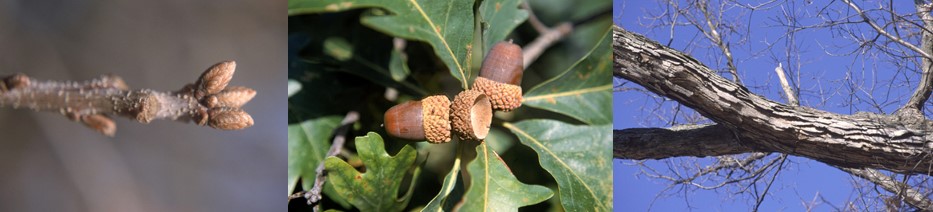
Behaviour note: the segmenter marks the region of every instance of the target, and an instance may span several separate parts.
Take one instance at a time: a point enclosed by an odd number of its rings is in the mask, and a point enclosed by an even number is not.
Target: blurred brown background
[[[243,131],[222,131],[179,122],[161,120],[148,124],[140,124],[124,118],[117,118],[118,131],[115,138],[107,138],[58,114],[0,108],[0,211],[285,211],[287,138],[286,131],[286,1],[257,1],[235,0],[198,1],[176,0],[159,1],[69,0],[18,1],[0,0],[0,76],[21,72],[40,79],[85,80],[107,73],[119,74],[133,88],[149,88],[159,90],[175,90],[196,79],[205,68],[221,60],[234,59],[239,66],[231,84],[257,89],[258,97],[242,108],[253,116],[256,125]]]

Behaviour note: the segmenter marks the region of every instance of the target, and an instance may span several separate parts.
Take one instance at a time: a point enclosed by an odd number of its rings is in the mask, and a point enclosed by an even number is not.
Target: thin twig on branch
[[[324,162],[323,160],[317,165],[315,179],[313,186],[310,190],[297,192],[288,196],[289,201],[299,198],[303,198],[307,199],[307,205],[313,205],[317,203],[323,198],[321,194],[326,177]],[[341,154],[341,150],[343,149],[346,139],[346,134],[351,124],[356,122],[359,120],[360,116],[359,112],[353,111],[349,111],[341,122],[340,126],[334,131],[334,138],[330,148],[324,158]],[[315,207],[315,211],[317,211],[317,207]]]
[[[26,108],[38,111],[58,112],[74,121],[78,121],[107,136],[115,136],[116,124],[108,115],[123,116],[145,124],[158,119],[167,119],[185,122],[192,122],[201,126],[208,125],[213,128],[225,130],[240,130],[254,125],[251,116],[239,108],[254,97],[256,93],[253,89],[237,86],[226,87],[234,73],[236,65],[234,61],[224,61],[211,66],[193,83],[186,85],[178,91],[164,92],[147,89],[139,89],[131,90],[120,77],[113,75],[105,75],[95,79],[82,82],[60,81],[43,81],[31,78],[23,74],[17,74],[0,79],[0,107]]]

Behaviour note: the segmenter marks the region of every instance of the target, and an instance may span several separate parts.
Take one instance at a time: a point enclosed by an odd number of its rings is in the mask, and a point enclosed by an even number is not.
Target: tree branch
[[[163,92],[146,89],[131,90],[119,76],[105,75],[95,79],[83,82],[42,81],[30,78],[24,74],[17,74],[4,78],[0,83],[0,107],[26,108],[38,111],[58,112],[72,120],[82,122],[87,126],[107,136],[113,136],[116,131],[116,124],[106,115],[114,115],[126,117],[142,123],[147,123],[159,119],[167,119],[210,126],[217,129],[230,130],[244,129],[253,125],[253,119],[239,108],[252,99],[256,93],[253,89],[237,86],[227,87],[235,69],[235,61],[223,61],[211,67],[201,75],[195,83],[185,85],[182,89],[172,92]]]
[[[712,42],[718,46],[723,54],[726,58],[727,64],[729,71],[733,78],[733,81],[741,85],[742,83],[738,75],[737,71],[731,51],[727,43],[723,40],[722,36],[718,31],[719,22],[713,23],[713,19],[714,15],[710,13],[707,7],[708,2],[697,2],[697,6],[703,14],[704,18],[709,29],[709,33],[704,33]],[[700,27],[697,25],[698,29]]]
[[[759,158],[763,157],[767,151],[761,151],[743,146],[738,140],[754,139],[738,133],[738,138],[728,129],[720,125],[681,125],[669,129],[653,128],[638,128],[618,130],[614,130],[614,157],[620,159],[632,159],[636,160],[651,159],[661,159],[673,157],[688,156],[700,157],[732,155],[746,153],[754,153]],[[920,209],[933,210],[933,202],[920,192],[903,183],[872,169],[858,168],[850,168],[834,166],[844,171],[872,182],[893,193],[902,196],[905,202]],[[727,166],[717,166],[697,174],[696,176],[719,170],[725,167],[734,167],[734,164]],[[747,164],[747,162],[737,164]]]
[[[922,193],[912,188],[912,186],[906,184],[898,181],[876,170],[870,169],[859,169],[855,168],[835,167],[844,171],[869,181],[902,198],[903,198],[903,201],[923,211],[929,211],[933,210],[933,200],[929,199]]]
[[[613,154],[615,158],[640,160],[647,159],[663,159],[673,157],[689,156],[698,157],[718,156],[757,152],[754,148],[743,146],[735,136],[724,136],[733,134],[731,130],[723,126],[718,125],[680,125],[669,129],[657,128],[634,128],[618,130],[614,130],[613,135],[614,150]]]
[[[613,34],[614,64],[614,76],[623,78],[643,86],[650,91],[674,100],[693,109],[734,132],[740,137],[739,143],[748,148],[766,152],[777,152],[800,156],[844,167],[875,168],[910,174],[930,174],[933,170],[933,162],[928,158],[933,149],[933,122],[917,116],[892,116],[873,114],[842,115],[805,107],[783,105],[750,92],[744,87],[722,77],[691,57],[679,51],[661,45],[644,37],[614,26]]]
[[[922,49],[920,53],[926,57],[921,59],[922,63],[920,69],[922,70],[920,83],[909,100],[898,112],[904,111],[905,112],[919,113],[923,108],[924,103],[926,102],[933,91],[933,59],[928,55],[933,55],[933,33],[931,33],[933,26],[933,17],[930,13],[933,8],[933,4],[925,3],[922,1],[915,1],[915,6],[917,10],[917,13],[923,21],[923,26],[921,26],[921,43]],[[850,2],[846,2],[854,7],[856,7]],[[899,42],[905,42],[899,39],[898,39]]]

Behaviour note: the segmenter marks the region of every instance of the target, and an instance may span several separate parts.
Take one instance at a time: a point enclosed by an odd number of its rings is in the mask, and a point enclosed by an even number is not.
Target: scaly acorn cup
[[[419,101],[411,101],[394,106],[387,111],[384,116],[384,126],[389,135],[399,138],[413,140],[426,140],[431,143],[445,143],[450,141],[450,135],[451,127],[449,115],[450,113],[450,101],[445,95],[433,95],[425,98]]]
[[[488,135],[492,118],[492,107],[490,102],[486,95],[477,90],[466,90],[456,96],[450,110],[453,111],[451,120],[454,132],[456,132],[461,140],[468,141],[478,141],[483,139]]]
[[[483,92],[489,99],[494,109],[508,112],[520,106],[522,99],[522,90],[520,86],[523,73],[523,60],[522,49],[517,45],[510,42],[497,42],[492,48],[485,58],[483,62],[480,74],[476,79],[474,83],[474,88]]]

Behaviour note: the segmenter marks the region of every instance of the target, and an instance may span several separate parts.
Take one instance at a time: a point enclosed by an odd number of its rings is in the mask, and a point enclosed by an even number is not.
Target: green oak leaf
[[[382,138],[378,134],[371,132],[365,136],[357,137],[355,141],[358,155],[365,166],[365,173],[361,173],[348,163],[337,157],[328,157],[325,162],[325,168],[327,172],[327,183],[332,184],[337,193],[361,211],[401,211],[407,206],[410,199],[410,193],[402,197],[397,197],[402,180],[414,165],[417,154],[414,148],[408,145],[402,148],[396,156],[391,156],[386,152]]]
[[[553,197],[553,192],[546,187],[538,185],[529,185],[518,181],[511,171],[497,154],[484,142],[476,147],[476,158],[467,165],[467,170],[470,174],[471,183],[464,196],[462,202],[457,209],[463,211],[516,211],[520,207],[539,203]]]
[[[289,125],[288,130],[288,189],[289,195],[294,190],[299,178],[302,179],[302,190],[311,190],[316,176],[316,169],[320,162],[324,160],[331,145],[328,140],[334,131],[339,125],[342,117],[337,116],[327,116],[319,118],[305,121],[301,123]]]
[[[521,143],[532,148],[538,155],[539,163],[557,180],[560,199],[565,210],[570,211],[612,211],[612,193],[611,148],[611,124],[592,126],[577,126],[553,120],[528,120],[515,124],[507,123],[503,125],[518,136]]]
[[[452,76],[461,82],[463,88],[467,88],[471,74],[472,46],[474,23],[473,8],[474,0],[452,0],[448,1],[418,0],[391,1],[381,0],[290,0],[288,4],[288,15],[296,15],[323,12],[336,12],[359,8],[380,8],[385,10],[389,13],[380,15],[376,13],[368,14],[361,19],[361,23],[383,33],[396,37],[427,42],[433,47],[435,53],[447,66]]]
[[[590,52],[563,73],[529,90],[523,98],[523,105],[551,111],[567,115],[588,124],[610,124],[613,118],[604,111],[611,111],[611,91],[612,87],[610,74],[612,67],[610,45],[611,39],[608,27],[603,36]]]
[[[528,12],[517,7],[521,4],[521,0],[484,0],[481,5],[479,10],[484,30],[483,35],[484,52],[488,52],[491,47],[497,42],[502,41],[519,25],[525,21],[528,17]]]

